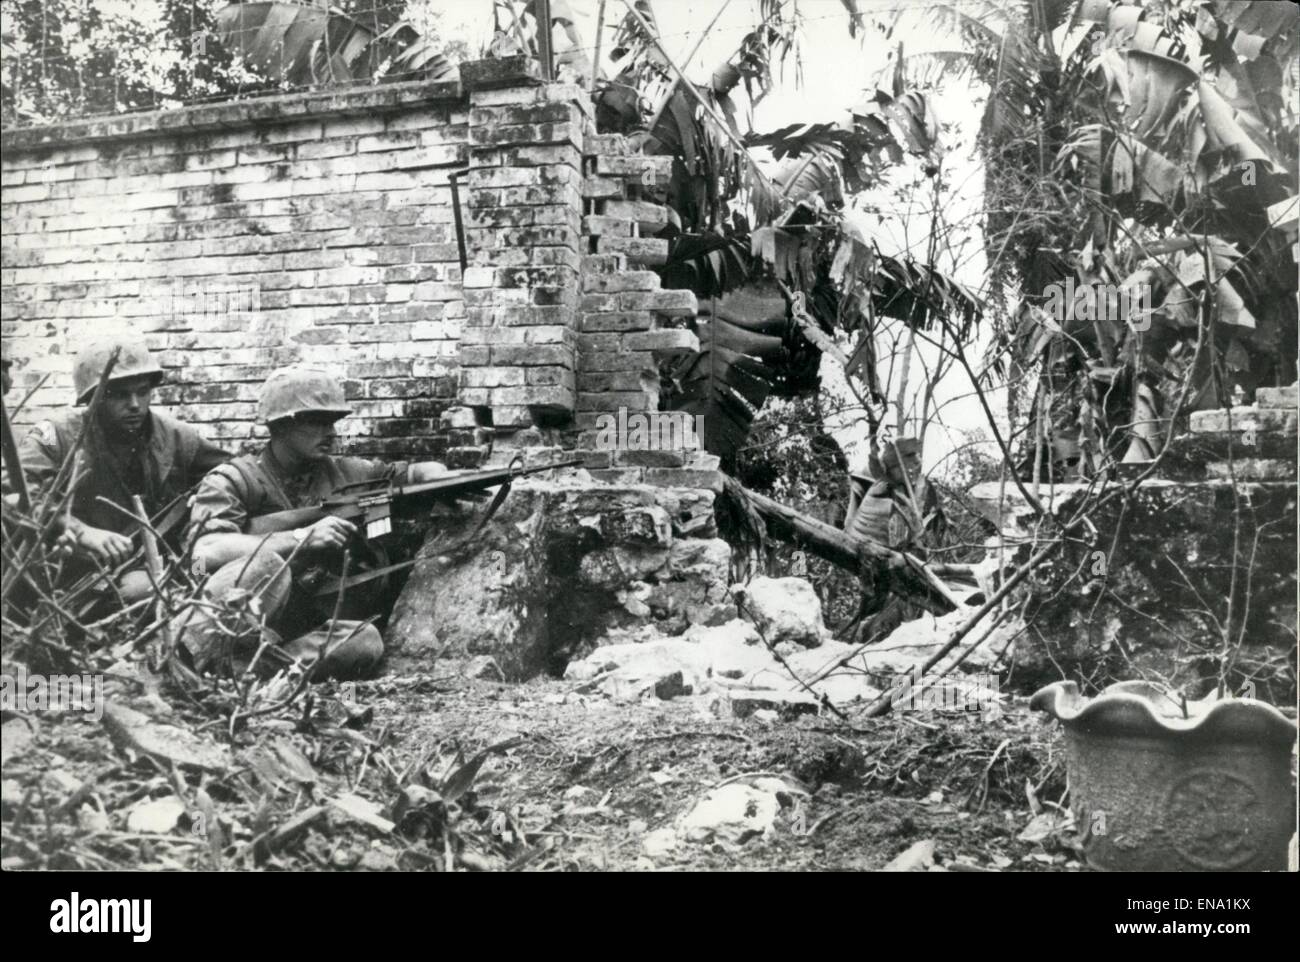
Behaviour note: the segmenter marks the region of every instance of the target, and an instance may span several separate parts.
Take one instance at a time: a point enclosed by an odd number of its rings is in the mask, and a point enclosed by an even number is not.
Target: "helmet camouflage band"
[[[308,413],[321,413],[342,417],[352,413],[345,400],[343,387],[339,379],[323,369],[308,367],[296,366],[275,370],[264,383],[259,398],[258,416],[260,421],[267,423]]]
[[[77,404],[87,403],[98,384],[103,372],[114,352],[119,351],[118,358],[109,379],[109,383],[142,376],[150,376],[155,386],[164,379],[162,369],[145,344],[139,341],[121,338],[116,338],[91,343],[78,352],[74,363],[73,380]]]

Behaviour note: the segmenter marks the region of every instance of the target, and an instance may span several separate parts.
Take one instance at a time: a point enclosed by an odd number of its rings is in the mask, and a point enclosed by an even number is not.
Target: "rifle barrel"
[[[483,471],[472,471],[435,479],[417,484],[400,487],[394,491],[394,499],[422,495],[439,496],[450,496],[458,492],[484,489],[506,483],[517,477],[540,473],[544,471],[567,467],[581,466],[583,459],[570,459],[552,464],[516,469],[505,468]]]
[[[486,471],[472,471],[390,489],[393,503],[405,500],[435,500],[505,484],[518,477],[560,468],[581,466],[583,459],[570,459],[554,463],[518,469],[503,468]],[[271,513],[253,519],[249,522],[248,533],[258,535],[290,530],[312,524],[328,515],[349,519],[362,515],[365,509],[357,503],[368,495],[363,494],[344,497],[317,505]]]

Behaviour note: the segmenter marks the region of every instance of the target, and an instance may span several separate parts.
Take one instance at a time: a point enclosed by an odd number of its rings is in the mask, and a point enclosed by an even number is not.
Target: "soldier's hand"
[[[416,484],[422,483],[446,476],[451,473],[442,462],[429,461],[411,465],[409,472],[409,479],[411,483]]]
[[[66,529],[56,535],[50,549],[51,560],[60,560],[75,553],[78,543],[78,535],[72,531]]]
[[[344,547],[356,531],[355,525],[344,519],[330,516],[322,519],[311,526],[303,540],[303,548],[307,550],[330,549],[340,549]]]
[[[127,561],[132,554],[133,546],[129,538],[117,533],[89,526],[83,526],[79,534],[77,543],[80,549],[105,566],[115,567]]]

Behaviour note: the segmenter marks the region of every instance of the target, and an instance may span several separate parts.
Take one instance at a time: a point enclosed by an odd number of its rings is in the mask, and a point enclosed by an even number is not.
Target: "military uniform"
[[[139,495],[151,517],[198,483],[208,472],[227,461],[230,455],[204,438],[194,428],[167,415],[152,410],[138,436],[128,441],[109,441],[100,430],[88,430],[82,450],[82,465],[72,507],[73,516],[88,525],[122,534],[131,534],[135,526],[127,516],[98,500],[102,497],[132,512],[132,495]],[[20,445],[20,459],[33,494],[51,484],[69,452],[73,449],[87,414],[85,409],[72,409],[36,424]]]
[[[192,504],[189,537],[195,540],[205,534],[246,533],[250,520],[267,514],[319,504],[342,485],[385,479],[399,485],[408,482],[407,462],[384,463],[353,457],[328,457],[312,464],[309,471],[296,477],[289,476],[266,445],[259,454],[241,456],[212,471],[200,484]],[[342,573],[336,568],[299,559],[293,566],[291,591],[282,604],[264,604],[269,624],[288,638],[306,631],[332,616],[334,598],[316,596],[317,587],[325,577]],[[339,613],[347,620],[360,619],[371,613],[381,601],[387,584],[378,581],[348,589]],[[349,573],[386,566],[388,558],[378,545],[354,546],[349,559]]]
[[[330,457],[313,464],[310,471],[296,478],[288,476],[267,445],[257,455],[243,455],[212,471],[200,484],[191,511],[191,536],[215,533],[243,533],[252,519],[271,513],[318,504],[342,485],[378,480],[390,480],[395,484],[407,484],[408,466],[406,462],[382,463],[354,457]]]
[[[314,664],[314,677],[359,677],[373,673],[383,655],[383,640],[375,626],[361,620],[379,610],[387,586],[377,579],[325,598],[318,590],[320,577],[342,561],[342,552],[331,550],[301,555],[296,551],[283,558],[263,542],[243,557],[228,561],[208,579],[206,591],[220,608],[202,607],[176,635],[201,671],[237,659],[241,645],[266,641],[284,637],[283,651],[299,661]],[[203,557],[202,538],[247,533],[251,521],[267,514],[319,504],[344,485],[385,480],[398,484],[409,482],[410,466],[405,462],[384,463],[349,457],[308,458],[301,471],[291,472],[276,458],[274,439],[256,455],[244,455],[213,471],[201,482],[192,507],[190,532],[198,557]],[[327,371],[307,366],[283,368],[270,374],[259,393],[258,420],[272,427],[300,416],[324,416],[332,422],[350,413],[341,382]],[[348,550],[348,574],[386,564],[381,548],[355,538]],[[237,640],[232,641],[231,627],[215,623],[232,613]],[[305,529],[294,533],[301,540],[308,536]]]

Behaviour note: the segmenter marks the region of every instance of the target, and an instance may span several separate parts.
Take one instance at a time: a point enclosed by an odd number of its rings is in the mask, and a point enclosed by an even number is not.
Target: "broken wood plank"
[[[749,490],[728,478],[728,486],[734,485],[736,496],[746,498],[765,522],[770,535],[796,543],[829,562],[858,575],[878,566],[887,566],[909,599],[939,614],[960,608],[960,601],[926,564],[913,556],[889,548],[871,539],[858,538],[761,494]]]

